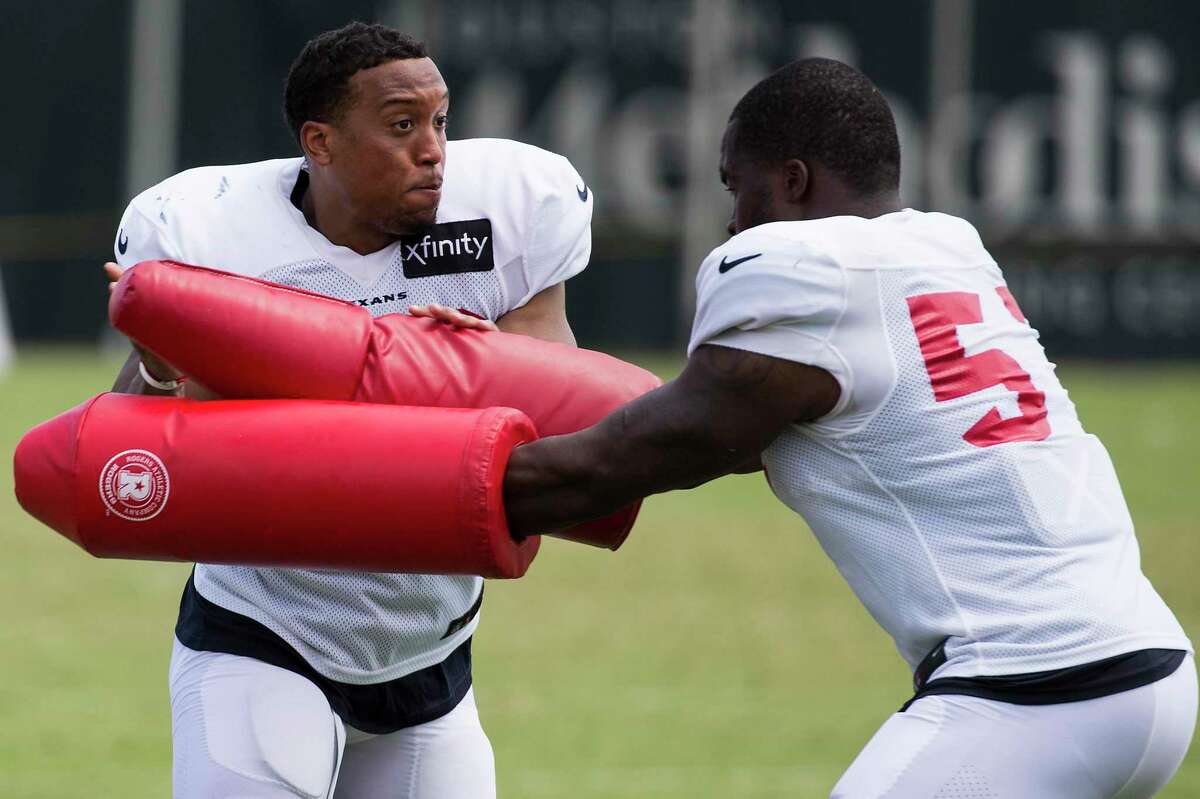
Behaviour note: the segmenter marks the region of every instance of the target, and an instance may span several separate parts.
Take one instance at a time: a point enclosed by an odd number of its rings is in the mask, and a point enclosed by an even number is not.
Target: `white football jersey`
[[[1191,649],[1177,620],[1142,574],[1133,525],[1109,456],[1098,439],[1084,431],[1068,396],[973,226],[955,216],[906,210],[872,219],[853,217],[767,224],[745,231],[710,253],[697,276],[698,305],[688,354],[703,344],[721,345],[821,367],[837,378],[842,392],[834,410],[816,422],[791,426],[764,452],[764,465],[774,494],[803,517],[861,601],[894,639],[903,657],[913,668],[945,638],[947,661],[933,677],[962,677],[1027,673],[1068,667],[1146,648]]]
[[[583,271],[590,257],[591,192],[565,157],[507,139],[448,141],[442,197],[435,227],[365,256],[333,244],[309,225],[290,199],[303,164],[300,158],[192,169],[172,177],[134,198],[123,216],[114,249],[123,267],[148,259],[168,259],[217,268],[330,295],[367,307],[375,315],[406,311],[410,304],[438,303],[466,309],[493,320],[525,304],[534,295]],[[200,564],[195,573],[196,589],[208,600],[264,624],[290,644],[322,675],[341,682],[360,684],[388,681],[439,662],[474,632],[479,616],[458,630],[452,623],[468,612],[482,590],[482,578],[432,575],[381,574]],[[379,456],[364,442],[364,458]]]

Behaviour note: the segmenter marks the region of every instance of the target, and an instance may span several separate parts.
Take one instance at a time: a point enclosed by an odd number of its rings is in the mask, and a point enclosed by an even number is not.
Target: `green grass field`
[[[618,555],[550,540],[526,579],[491,585],[476,646],[476,690],[481,713],[495,748],[502,797],[822,797],[877,726],[907,698],[908,672],[887,638],[863,611],[798,519],[771,496],[760,476],[745,476],[648,501],[636,534]],[[23,514],[12,498],[10,470],[3,468],[0,490],[0,796],[25,798],[169,796],[170,750],[166,673],[174,615],[188,566],[95,560]],[[1142,541],[1145,570],[1193,635],[1200,627],[1200,596],[1195,575],[1200,559],[1200,466],[1200,368],[1073,365],[1061,369],[1087,427],[1103,438],[1116,462]],[[107,387],[117,364],[87,351],[24,351],[15,369],[0,380],[0,450],[8,455],[25,429]],[[1164,798],[1200,797],[1200,754],[1192,753]],[[671,361],[654,364],[669,373]]]

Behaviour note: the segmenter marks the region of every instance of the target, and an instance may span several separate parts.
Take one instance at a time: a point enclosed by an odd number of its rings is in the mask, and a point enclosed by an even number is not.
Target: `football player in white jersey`
[[[861,601],[890,634],[914,675],[915,696],[878,731],[832,791],[841,799],[958,797],[1098,799],[1149,797],[1167,782],[1185,755],[1195,725],[1197,694],[1192,646],[1171,612],[1140,571],[1137,539],[1112,464],[1101,442],[1084,431],[1067,394],[973,226],[958,218],[903,208],[898,193],[900,154],[894,121],[885,99],[864,75],[837,61],[811,59],[793,63],[761,81],[735,107],[723,137],[720,173],[735,198],[730,240],[709,254],[697,277],[697,308],[686,368],[680,377],[581,433],[542,439],[514,451],[506,480],[509,521],[515,533],[552,530],[609,511],[648,494],[694,485],[761,461],[775,495],[804,518]]]
[[[356,302],[377,315],[410,310],[435,316],[462,308],[505,330],[575,344],[565,313],[564,281],[583,270],[590,255],[591,191],[564,157],[504,139],[446,141],[448,89],[422,44],[384,26],[355,23],[310,41],[289,70],[284,110],[305,157],[187,170],[138,195],[123,216],[115,245],[119,266],[109,265],[110,276],[145,259],[173,259],[263,278]],[[493,754],[476,712],[472,694],[470,640],[478,621],[484,582],[477,577],[361,573],[198,564],[183,594],[170,673],[175,797],[307,797],[404,797],[408,799],[477,799],[495,795]],[[176,375],[155,358],[134,353],[114,389],[142,394],[173,390]],[[381,456],[364,440],[362,458]]]

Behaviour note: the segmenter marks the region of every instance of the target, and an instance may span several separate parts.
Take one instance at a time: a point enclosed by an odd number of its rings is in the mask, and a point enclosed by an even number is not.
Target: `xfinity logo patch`
[[[491,271],[494,267],[492,232],[490,220],[484,218],[464,221],[440,223],[426,229],[423,233],[404,236],[400,238],[403,270],[406,278],[416,278],[450,274]]]

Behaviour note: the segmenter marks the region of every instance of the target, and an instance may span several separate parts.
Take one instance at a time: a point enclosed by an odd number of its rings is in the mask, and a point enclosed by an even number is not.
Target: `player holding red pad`
[[[575,344],[565,313],[565,282],[588,265],[593,194],[566,158],[530,146],[498,139],[447,141],[450,92],[423,45],[385,26],[355,23],[309,41],[288,74],[284,102],[287,123],[304,157],[192,169],[169,178],[132,199],[114,239],[116,259],[123,268],[151,259],[211,264],[236,273],[319,292],[381,315],[434,304],[470,310],[509,332]],[[474,705],[471,642],[484,602],[481,576],[282,568],[201,562],[183,591],[171,669],[175,797],[338,797],[396,796],[406,799],[484,799],[495,794],[494,758]],[[144,394],[176,376],[162,362],[133,358],[114,389]],[[385,454],[369,437],[355,440],[355,458],[369,465]],[[357,501],[368,509],[377,497],[364,492]]]

